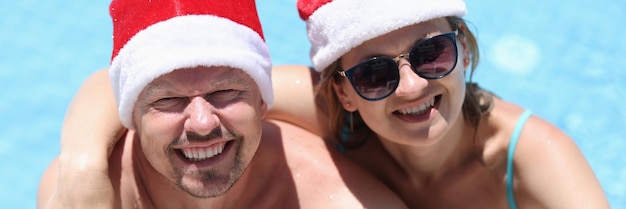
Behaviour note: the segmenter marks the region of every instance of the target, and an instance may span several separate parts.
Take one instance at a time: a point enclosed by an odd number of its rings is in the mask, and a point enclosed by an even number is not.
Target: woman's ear
[[[468,69],[470,65],[470,51],[469,51],[467,39],[465,35],[468,30],[466,25],[464,24],[459,24],[458,28],[459,32],[459,36],[457,36],[458,40],[461,44],[462,50],[462,55],[463,61],[462,59],[464,70]]]
[[[350,97],[347,94],[346,86],[335,82],[332,83],[334,84],[332,84],[339,101],[340,101],[345,110],[349,111],[350,112],[356,111],[356,107],[353,105],[352,105]]]

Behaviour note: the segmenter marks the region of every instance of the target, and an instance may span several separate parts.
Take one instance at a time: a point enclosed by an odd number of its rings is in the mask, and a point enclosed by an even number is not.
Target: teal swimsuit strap
[[[513,158],[515,150],[517,144],[522,130],[527,120],[533,113],[529,110],[525,110],[518,120],[515,127],[509,143],[507,158],[506,177],[506,185],[507,197],[510,209],[517,209],[516,203],[514,198],[513,189]]]

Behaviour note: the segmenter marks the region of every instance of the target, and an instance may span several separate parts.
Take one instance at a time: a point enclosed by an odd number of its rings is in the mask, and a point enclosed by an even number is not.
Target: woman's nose
[[[400,79],[398,86],[395,92],[396,95],[402,97],[409,97],[421,94],[423,90],[428,84],[428,80],[423,78],[418,75],[411,69],[411,64],[405,59],[400,59],[398,62],[399,69]]]

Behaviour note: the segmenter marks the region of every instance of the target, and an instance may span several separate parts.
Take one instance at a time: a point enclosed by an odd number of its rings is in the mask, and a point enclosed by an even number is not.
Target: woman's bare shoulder
[[[482,117],[479,125],[478,132],[476,135],[477,144],[482,148],[482,159],[485,165],[493,169],[497,169],[497,172],[503,175],[505,171],[506,155],[510,139],[515,125],[518,119],[524,111],[521,107],[494,97],[492,109]]]
[[[493,150],[498,150],[501,165],[506,165],[506,152],[514,152],[513,158],[514,180],[517,189],[515,189],[517,205],[532,207],[542,205],[551,208],[571,208],[591,206],[586,208],[604,208],[606,200],[599,183],[587,161],[574,140],[566,132],[537,114],[532,114],[526,122],[518,121],[525,109],[512,103],[496,99],[494,108],[488,119],[494,128],[494,140],[497,145]],[[514,136],[514,130],[516,126],[523,126],[517,142],[511,140]],[[584,198],[590,201],[581,202]],[[562,175],[567,173],[567,179]],[[509,147],[514,148],[509,151]]]
[[[498,99],[494,99],[495,104],[493,109],[488,118],[489,123],[497,140],[502,144],[501,148],[508,150],[511,141],[514,137],[514,129],[518,126],[522,128],[517,142],[515,151],[521,156],[525,156],[525,154],[530,154],[530,156],[538,156],[533,150],[537,151],[542,150],[546,151],[553,148],[560,149],[575,149],[578,151],[573,139],[557,126],[544,119],[539,115],[532,113],[532,110],[528,110],[515,104]],[[531,114],[526,121],[521,121],[520,119],[525,111],[531,111]]]
[[[515,157],[516,162],[539,156],[531,150],[542,150],[547,148],[541,145],[553,143],[562,143],[571,148],[572,139],[557,127],[539,116],[532,113],[526,121],[520,121],[521,116],[527,109],[515,104],[497,98],[493,98],[494,105],[490,112],[484,116],[480,123],[478,136],[480,145],[482,145],[482,151],[483,161],[490,167],[499,169],[498,172],[503,174],[506,163],[507,154],[513,138],[514,130],[518,125],[522,128],[515,145]]]

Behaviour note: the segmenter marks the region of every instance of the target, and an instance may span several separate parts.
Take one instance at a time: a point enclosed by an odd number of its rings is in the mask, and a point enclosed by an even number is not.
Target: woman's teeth
[[[200,161],[208,159],[222,153],[226,143],[222,142],[217,144],[210,147],[187,148],[181,150],[183,154],[187,159],[188,159],[192,161]]]
[[[434,105],[435,101],[435,99],[434,98],[429,101],[417,107],[410,108],[406,109],[399,110],[399,113],[404,114],[421,114]]]

